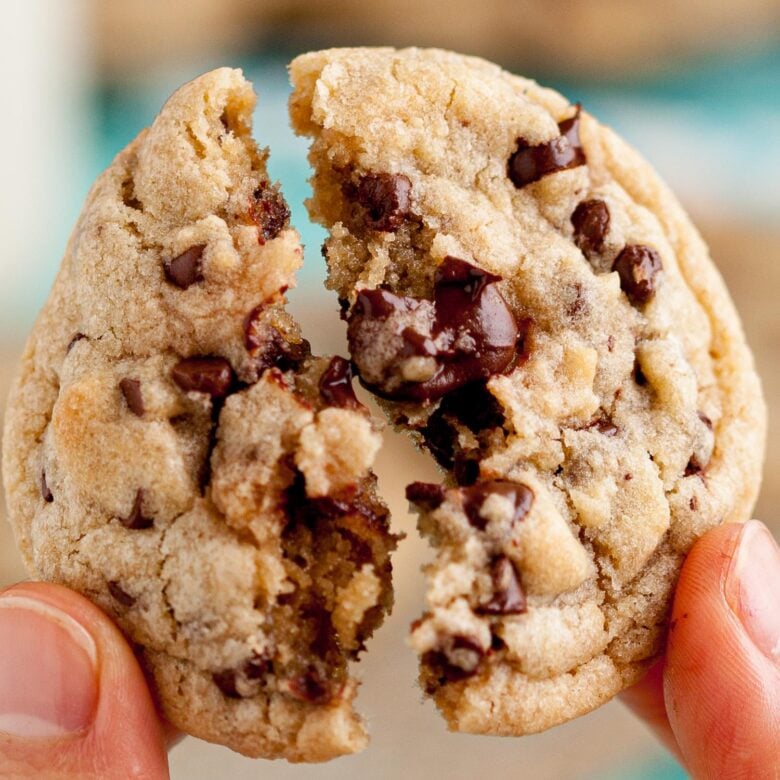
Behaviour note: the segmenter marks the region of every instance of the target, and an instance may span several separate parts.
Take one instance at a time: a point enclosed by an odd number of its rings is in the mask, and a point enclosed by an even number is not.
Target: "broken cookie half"
[[[250,755],[316,762],[362,749],[368,737],[352,706],[357,684],[347,669],[392,606],[390,553],[396,545],[371,467],[380,442],[376,427],[353,394],[348,361],[314,357],[283,304],[303,254],[279,188],[268,180],[265,158],[250,136],[255,96],[239,70],[219,69],[186,84],[168,100],[153,125],[127,147],[93,186],[73,233],[52,293],[31,335],[8,407],[4,444],[5,486],[18,543],[32,575],[80,590],[114,617],[138,652],[166,718],[179,729]]]
[[[538,731],[593,709],[639,678],[662,648],[671,595],[684,555],[698,536],[720,522],[749,518],[759,483],[766,421],[760,387],[733,305],[702,241],[676,200],[645,162],[611,131],[560,95],[481,60],[435,50],[339,49],[302,55],[292,63],[291,113],[295,130],[312,138],[310,158],[314,171],[310,214],[331,231],[325,245],[330,287],[337,292],[348,327],[350,352],[363,384],[376,394],[391,419],[434,457],[447,475],[444,484],[411,484],[406,494],[420,514],[419,528],[437,550],[428,570],[427,612],[412,627],[411,643],[420,655],[420,680],[454,729],[479,733],[520,734]]]

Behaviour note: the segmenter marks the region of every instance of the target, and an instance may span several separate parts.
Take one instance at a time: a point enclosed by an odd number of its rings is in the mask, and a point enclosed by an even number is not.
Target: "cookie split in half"
[[[699,535],[720,522],[748,518],[758,488],[765,422],[760,388],[736,313],[706,248],[675,199],[641,157],[584,111],[559,95],[480,60],[434,50],[341,49],[303,55],[292,63],[294,128],[312,139],[313,217],[328,227],[329,286],[339,294],[352,359],[314,357],[283,303],[303,254],[286,205],[249,133],[255,97],[238,70],[218,69],[184,86],[95,183],[70,240],[57,281],[30,338],[8,406],[3,454],[6,491],[17,540],[32,575],[77,589],[106,609],[136,646],[167,718],[179,729],[250,755],[314,762],[360,750],[368,738],[352,706],[357,685],[347,669],[392,604],[390,555],[396,544],[371,468],[381,437],[351,389],[353,365],[394,422],[434,456],[446,475],[441,484],[413,483],[406,491],[436,552],[428,573],[427,611],[412,627],[411,643],[420,656],[420,681],[455,730],[516,735],[538,731],[592,709],[638,678],[661,649],[672,590],[685,553]]]
[[[412,626],[411,643],[420,656],[420,680],[453,729],[478,733],[520,734],[538,731],[591,710],[640,677],[662,646],[672,590],[685,553],[698,536],[721,521],[748,519],[758,489],[766,420],[760,388],[733,304],[700,238],[673,195],[644,161],[609,129],[556,93],[481,60],[435,50],[339,49],[302,55],[292,63],[294,129],[312,139],[310,158],[314,171],[310,214],[331,231],[325,245],[330,281],[341,302],[352,358],[363,384],[377,395],[392,421],[432,454],[446,473],[444,484],[410,484],[407,495],[420,514],[419,528],[437,550],[428,570],[427,612]]]
[[[368,737],[351,704],[357,687],[347,668],[392,605],[390,554],[398,540],[388,529],[388,511],[377,495],[371,466],[381,438],[352,391],[350,365],[343,358],[314,358],[283,304],[303,255],[297,234],[289,225],[289,211],[277,187],[267,179],[265,157],[249,135],[255,96],[239,70],[219,69],[186,84],[168,100],[153,125],[127,147],[93,186],[69,243],[56,283],[31,335],[9,403],[4,444],[5,485],[17,539],[32,576],[78,589],[112,615],[137,649],[167,720],[184,731],[250,755],[314,762],[362,749]]]

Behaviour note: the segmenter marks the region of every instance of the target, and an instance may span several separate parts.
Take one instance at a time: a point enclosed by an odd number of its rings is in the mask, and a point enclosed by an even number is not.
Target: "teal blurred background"
[[[14,0],[1,6],[0,57],[4,109],[0,129],[0,225],[4,248],[0,255],[0,398],[4,393],[25,335],[48,292],[71,227],[93,179],[140,129],[149,124],[169,93],[182,82],[217,65],[241,66],[260,94],[255,136],[271,149],[270,172],[280,180],[306,247],[306,261],[291,302],[316,350],[344,349],[335,303],[323,289],[322,230],[309,224],[303,202],[308,193],[306,145],[288,129],[286,62],[297,53],[316,46],[371,43],[437,45],[486,56],[560,90],[625,136],[657,166],[697,221],[736,298],[759,363],[769,403],[780,412],[780,378],[778,374],[780,257],[780,4],[775,2],[592,0],[572,4],[562,0],[414,2],[377,0],[367,5],[351,0],[311,3],[276,0],[145,0],[137,2],[70,0]],[[429,703],[423,704],[414,683],[414,659],[402,642],[407,624],[419,613],[422,581],[418,571],[428,552],[415,538],[401,490],[413,471],[416,479],[433,469],[403,441],[392,436],[380,459],[380,481],[394,511],[395,529],[412,532],[396,558],[399,584],[397,611],[369,648],[360,705],[371,721],[373,744],[366,753],[321,767],[297,767],[253,761],[188,738],[172,751],[173,778],[472,778],[480,772],[499,777],[630,780],[686,777],[638,723],[614,701],[595,713],[544,734],[516,741],[449,735]],[[0,584],[23,576],[4,523],[0,529]],[[780,487],[766,487],[757,513],[769,522],[780,503]],[[768,470],[778,472],[779,447],[770,445]]]

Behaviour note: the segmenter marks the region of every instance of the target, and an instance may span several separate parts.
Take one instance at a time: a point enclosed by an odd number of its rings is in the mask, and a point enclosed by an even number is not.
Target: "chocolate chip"
[[[431,667],[439,685],[458,681],[469,678],[477,673],[485,652],[477,641],[469,637],[461,635],[456,635],[443,641],[441,649],[427,652],[421,659],[424,665]]]
[[[302,339],[298,342],[288,341],[275,326],[263,322],[261,317],[266,308],[261,305],[252,310],[244,320],[244,340],[246,348],[255,360],[257,369],[259,373],[268,368],[277,368],[282,371],[296,370],[311,354],[309,341]]]
[[[604,241],[610,225],[610,214],[607,204],[602,200],[594,199],[580,202],[571,216],[571,221],[574,228],[574,237],[576,245],[587,255],[596,254],[603,249]]]
[[[70,352],[77,342],[86,338],[86,337],[83,333],[77,332],[71,339],[67,346],[66,351],[68,353]]]
[[[282,230],[287,226],[290,216],[290,211],[284,199],[276,188],[270,187],[260,187],[254,193],[254,199],[249,210],[249,216],[258,228],[258,241],[261,245],[277,237]]]
[[[514,565],[508,557],[501,556],[493,560],[491,567],[491,575],[493,590],[492,598],[486,603],[479,606],[478,611],[484,614],[497,615],[520,614],[527,611],[526,598],[519,581]]]
[[[445,419],[445,413],[440,407],[429,417],[425,427],[420,430],[424,444],[442,468],[451,469],[454,464],[454,446],[457,441],[457,431],[453,425]]]
[[[514,524],[523,520],[530,510],[534,499],[534,494],[531,488],[523,484],[504,480],[493,480],[476,484],[470,487],[460,488],[463,507],[471,525],[481,530],[487,525],[487,521],[480,513],[482,506],[488,497],[492,495],[499,495],[510,500],[515,505],[511,523]]]
[[[443,413],[451,415],[476,434],[483,430],[492,428],[503,427],[505,420],[502,407],[493,394],[489,391],[486,380],[467,384],[447,394],[442,400],[440,407]]]
[[[202,268],[202,256],[206,245],[194,245],[176,257],[164,263],[164,271],[167,280],[181,289],[186,289],[195,283],[203,281]]]
[[[697,414],[698,418],[702,425],[696,432],[694,442],[693,451],[685,470],[685,476],[690,476],[702,473],[708,466],[711,460],[714,448],[715,439],[713,431],[713,424],[711,419],[700,410]]]
[[[224,695],[230,698],[242,698],[237,689],[237,675],[235,670],[231,669],[213,673],[212,677],[213,681]]]
[[[411,203],[411,183],[408,177],[402,174],[370,173],[361,177],[354,191],[354,197],[363,208],[365,224],[371,229],[386,232],[394,232],[399,228],[410,213]],[[350,193],[347,187],[348,197]]]
[[[508,168],[508,176],[517,188],[521,188],[550,174],[586,164],[586,157],[579,138],[579,105],[574,116],[558,124],[559,136],[548,142],[532,145],[522,138],[518,138],[516,151],[509,157]]]
[[[617,435],[619,431],[619,428],[606,418],[602,417],[593,421],[586,426],[586,429],[592,430],[609,437],[613,437]]]
[[[45,471],[42,471],[40,478],[40,487],[41,495],[43,499],[46,503],[51,503],[54,501],[54,497],[47,483]]]
[[[480,474],[480,470],[479,459],[477,455],[467,455],[459,454],[455,456],[453,468],[453,475],[458,486],[470,486],[477,482]]]
[[[641,245],[628,245],[619,254],[613,265],[612,270],[617,271],[620,278],[621,287],[631,302],[636,306],[645,304],[651,299],[655,292],[658,284],[658,276],[662,268],[661,260],[657,252],[652,248]]]
[[[334,356],[321,377],[319,383],[319,391],[322,398],[328,405],[356,410],[365,410],[364,405],[360,403],[355,395],[352,383],[352,372],[350,362],[340,356]]]
[[[145,409],[141,388],[141,384],[139,380],[130,378],[123,378],[119,384],[120,389],[131,412],[140,418],[144,415]]]
[[[315,528],[319,522],[328,522],[349,515],[360,515],[368,522],[384,529],[388,513],[386,509],[366,493],[355,492],[354,488],[347,488],[341,494],[314,498],[307,496],[305,486],[305,478],[300,471],[295,470],[291,485],[283,492],[282,508],[289,519],[284,534],[290,533],[297,525],[304,525],[310,528]]]
[[[224,695],[230,698],[247,698],[260,692],[261,685],[257,684],[273,669],[272,661],[268,658],[253,651],[252,656],[237,668],[222,670],[213,674],[211,678]]]
[[[511,310],[495,284],[501,279],[458,258],[446,257],[436,272],[434,282],[434,322],[431,334],[416,333],[410,329],[403,330],[403,347],[392,359],[398,364],[415,354],[436,360],[436,370],[430,378],[419,382],[404,381],[396,385],[368,383],[374,391],[389,398],[420,401],[434,400],[473,381],[483,380],[508,368],[516,357],[519,330]],[[419,299],[400,296],[383,289],[361,291],[349,316],[348,336],[351,353],[359,370],[363,373],[375,345],[374,322],[391,316],[415,311],[422,304]],[[391,371],[397,369],[398,365],[390,365]]]
[[[698,499],[696,496],[692,496],[690,500],[689,501],[689,507],[691,511],[697,511],[699,507],[699,504]]]
[[[108,589],[112,597],[121,604],[126,607],[132,607],[136,601],[135,597],[129,594],[115,581],[108,581],[107,584]]]
[[[707,464],[702,464],[696,455],[692,455],[685,469],[684,474],[686,476],[694,476],[703,472]]]
[[[138,489],[130,514],[125,518],[120,518],[120,522],[127,528],[133,530],[141,530],[150,528],[154,522],[153,518],[145,516],[143,511],[144,493],[143,489]]]
[[[414,482],[406,486],[405,495],[407,500],[425,510],[432,511],[438,508],[443,502],[445,498],[445,491],[442,486],[434,483]]]
[[[227,395],[233,383],[234,377],[230,364],[225,358],[206,356],[184,358],[172,369],[172,378],[179,387],[186,392],[199,392],[208,394],[213,398],[222,398]]]
[[[289,681],[289,692],[294,698],[311,703],[319,705],[327,704],[333,699],[334,695],[332,688],[327,681],[323,680],[314,668],[310,668],[302,675]]]

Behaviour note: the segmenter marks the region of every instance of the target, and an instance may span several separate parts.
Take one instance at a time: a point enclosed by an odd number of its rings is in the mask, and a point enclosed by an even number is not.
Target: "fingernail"
[[[11,591],[0,597],[0,732],[22,738],[59,737],[83,730],[91,723],[98,697],[97,655],[95,642],[85,628],[66,613],[46,602]]]
[[[780,549],[767,528],[760,522],[751,519],[743,528],[738,545],[726,576],[725,592],[728,603],[741,622],[754,644],[771,660],[780,666]]]

